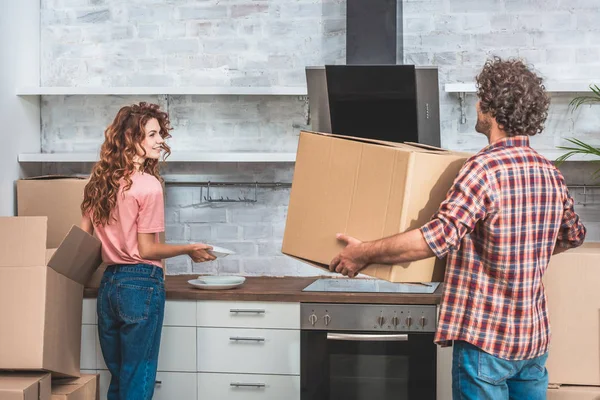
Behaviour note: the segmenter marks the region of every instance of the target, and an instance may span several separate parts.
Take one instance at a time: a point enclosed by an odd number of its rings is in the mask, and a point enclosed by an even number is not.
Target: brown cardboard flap
[[[311,134],[342,139],[364,143],[382,145],[388,147],[401,148],[408,149],[412,146],[409,146],[404,143],[385,141],[375,139],[363,138],[351,136],[329,133],[325,133],[313,131],[301,131],[301,135],[304,134]]]
[[[46,248],[46,243],[47,217],[0,217],[0,267],[45,266]]]
[[[581,386],[561,385],[557,388],[553,388],[549,387],[547,394],[547,400],[600,400],[600,387],[594,386]]]
[[[50,374],[38,372],[4,372],[0,374],[0,399],[5,400],[49,400],[51,392],[50,379]]]
[[[52,384],[52,400],[96,400],[99,396],[99,374],[90,375],[92,374],[82,374],[82,376],[74,379],[55,379]]]
[[[83,285],[88,281],[94,272],[101,263],[101,242],[96,238],[90,235],[77,226],[73,226],[59,247],[54,253],[48,262],[48,266],[65,276]]]

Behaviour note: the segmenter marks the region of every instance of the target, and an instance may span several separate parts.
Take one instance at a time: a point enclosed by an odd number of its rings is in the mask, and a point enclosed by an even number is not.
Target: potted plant
[[[567,151],[566,153],[556,159],[559,164],[567,160],[572,156],[577,154],[584,155],[590,155],[600,157],[600,148],[597,148],[585,143],[578,139],[574,138],[565,139],[574,146],[558,146],[557,148]],[[593,95],[577,96],[569,104],[573,111],[582,105],[589,104],[600,103],[600,88],[596,85],[589,85]],[[597,172],[596,173],[600,172],[600,168]]]

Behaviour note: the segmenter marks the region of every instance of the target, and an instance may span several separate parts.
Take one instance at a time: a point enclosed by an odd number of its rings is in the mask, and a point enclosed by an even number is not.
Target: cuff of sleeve
[[[157,233],[164,232],[164,226],[160,227],[159,225],[159,227],[149,228],[139,228],[138,226],[137,232],[140,233]]]
[[[447,255],[448,249],[447,243],[444,239],[444,234],[443,225],[441,221],[437,219],[433,219],[421,227],[420,230],[426,242],[437,258],[441,259]]]

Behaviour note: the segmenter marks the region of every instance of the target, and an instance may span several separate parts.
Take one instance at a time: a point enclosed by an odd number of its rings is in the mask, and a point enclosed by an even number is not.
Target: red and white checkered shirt
[[[447,197],[431,220],[421,228],[424,238],[437,257],[447,256],[444,291],[435,342],[447,346],[452,339],[466,341],[497,357],[510,360],[524,360],[542,355],[547,351],[550,334],[545,293],[542,280],[555,246],[574,247],[582,245],[586,230],[573,208],[573,199],[569,194],[563,177],[552,163],[529,147],[528,136],[518,136],[502,139],[488,146],[465,162]]]

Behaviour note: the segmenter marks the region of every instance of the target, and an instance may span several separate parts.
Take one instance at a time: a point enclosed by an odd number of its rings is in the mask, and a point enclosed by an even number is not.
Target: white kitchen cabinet
[[[164,326],[162,330],[160,351],[159,353],[158,370],[166,372],[196,372],[196,327],[182,327]],[[107,368],[102,355],[99,343],[97,341],[97,369],[102,370],[106,370]]]
[[[199,301],[197,304],[197,322],[199,327],[255,328],[282,329],[289,329],[300,330],[300,303],[260,302],[249,302],[243,301],[239,302],[227,301]]]
[[[80,364],[80,369],[93,370],[97,369],[97,347],[96,349],[97,341],[97,325],[82,325],[81,343]]]
[[[184,373],[158,372],[156,378],[155,390],[153,400],[194,400],[198,399],[197,390],[197,373]],[[110,375],[109,371],[103,370],[97,371],[100,375],[100,400],[106,400],[108,388],[110,383]],[[199,397],[203,400],[206,397]]]
[[[222,328],[197,328],[197,363],[199,372],[240,373],[277,374],[300,375],[300,330]]]
[[[95,298],[86,298],[83,300],[82,317],[82,324],[87,325],[93,325],[97,324],[97,316],[96,305],[97,303]]]
[[[238,374],[225,374],[199,373],[197,378],[198,384],[198,399],[209,400],[300,400],[300,376],[266,375]]]
[[[437,346],[437,369],[436,400],[452,400],[452,378],[451,374],[452,366],[452,361],[453,347],[443,347]]]
[[[167,300],[165,306],[165,312],[163,324],[165,326],[179,326],[196,327],[197,323],[196,319],[197,311],[196,313],[197,302],[189,300]]]

